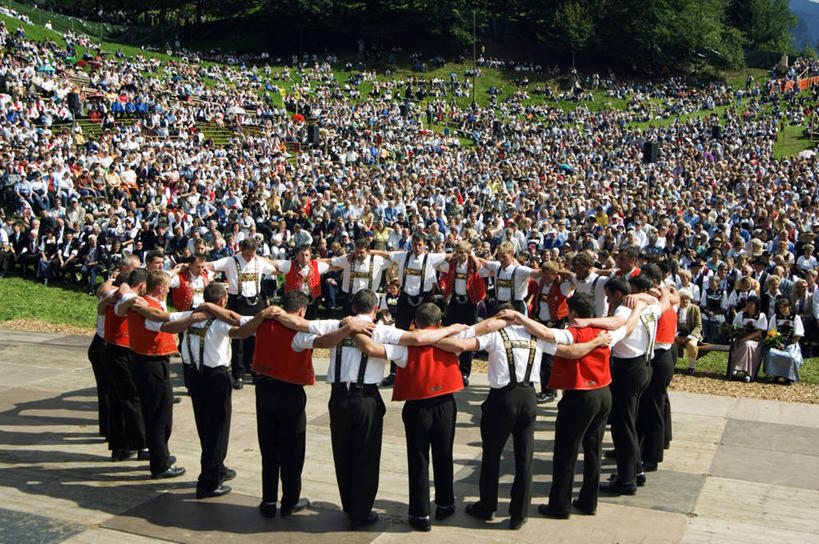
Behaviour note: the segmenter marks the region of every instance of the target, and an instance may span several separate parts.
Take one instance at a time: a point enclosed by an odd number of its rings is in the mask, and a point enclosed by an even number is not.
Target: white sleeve
[[[625,339],[626,334],[626,330],[625,326],[619,328],[609,332],[611,340],[609,345],[613,346],[618,343]]]
[[[812,314],[815,319],[819,320],[819,288],[815,288],[814,292],[812,296]]]
[[[328,333],[339,328],[340,324],[339,320],[314,320],[309,322],[309,333],[314,334],[320,336]]]
[[[480,350],[484,350],[491,351],[495,343],[495,337],[499,335],[497,332],[493,332],[477,337],[479,345]]]
[[[408,351],[407,347],[398,345],[388,344],[383,344],[386,352],[386,359],[394,363],[402,368],[406,367],[408,360]]]
[[[259,265],[259,270],[262,275],[271,275],[275,273],[277,269],[272,263],[265,259],[258,257]]]
[[[763,331],[767,329],[768,321],[767,316],[762,312],[760,312],[760,315],[755,326],[756,326],[756,328]]]
[[[573,284],[569,281],[565,281],[561,283],[560,288],[561,292],[563,296],[568,296],[572,291]]]
[[[476,336],[475,331],[475,327],[474,325],[469,327],[469,328],[454,336],[454,338],[459,338],[464,339],[469,338],[473,338]]]
[[[403,264],[404,260],[407,258],[408,252],[404,251],[394,251],[389,253],[389,257],[390,261],[399,265],[399,266]]]
[[[572,334],[568,330],[564,329],[551,329],[555,337],[554,344],[561,344],[570,345],[574,343],[574,338]]]
[[[334,267],[343,269],[349,266],[348,255],[341,255],[343,256],[334,257],[331,261],[331,265]]]
[[[129,300],[137,297],[136,293],[130,292],[125,294],[124,294],[121,299],[117,302],[114,309],[116,314],[119,315],[118,311],[122,304]]]
[[[319,336],[311,333],[299,332],[294,337],[291,343],[291,347],[295,352],[299,352],[303,351],[307,349],[313,349],[314,340]]]
[[[381,324],[378,324],[373,332],[373,340],[378,343],[387,344],[400,345],[400,341],[402,336],[406,331],[399,329],[395,327]]]
[[[280,260],[275,261],[275,265],[279,272],[283,274],[286,274],[290,272],[291,262],[292,261]]]
[[[230,257],[225,257],[212,262],[213,270],[219,272],[223,272],[227,269],[229,261],[234,259]]]
[[[546,354],[552,355],[556,354],[557,344],[551,342],[547,342],[541,339],[538,339],[537,342],[538,347],[542,352]]]
[[[804,336],[804,329],[801,318],[798,314],[794,318],[794,330],[793,335],[801,337]]]
[[[172,276],[169,283],[169,288],[176,288],[180,287],[180,282],[179,275],[177,274],[173,276]]]
[[[330,266],[328,263],[322,262],[317,262],[317,267],[319,275],[323,275],[329,271]]]
[[[620,305],[614,312],[614,316],[620,317],[626,320],[631,316],[632,310],[628,308],[628,307],[624,305]]]
[[[429,253],[428,260],[433,267],[436,267],[445,262],[446,258],[446,253]]]

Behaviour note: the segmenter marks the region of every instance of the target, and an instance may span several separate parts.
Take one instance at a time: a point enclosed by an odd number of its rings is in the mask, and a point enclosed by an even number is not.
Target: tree
[[[559,39],[571,53],[572,67],[575,67],[575,57],[576,53],[586,48],[593,36],[595,31],[593,19],[587,5],[577,1],[568,1],[554,15],[554,30]]]
[[[790,31],[797,23],[797,18],[790,12],[788,0],[732,0],[726,10],[728,24],[736,27],[744,35],[749,48],[775,52],[792,51]]]

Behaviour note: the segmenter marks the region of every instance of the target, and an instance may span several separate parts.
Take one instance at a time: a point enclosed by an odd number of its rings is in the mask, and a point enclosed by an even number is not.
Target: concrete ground
[[[375,506],[382,519],[368,531],[350,533],[340,508],[332,461],[327,406],[329,387],[323,383],[308,389],[308,438],[303,490],[314,506],[287,519],[261,517],[256,508],[260,498],[260,458],[256,436],[253,386],[235,392],[228,464],[239,472],[230,494],[218,499],[196,500],[194,495],[200,450],[189,397],[174,407],[174,431],[169,445],[188,474],[175,480],[151,481],[146,461],[111,462],[104,441],[97,435],[95,382],[85,353],[90,338],[0,330],[0,542],[141,543],[163,541],[198,544],[267,541],[271,536],[281,542],[393,542],[411,537],[417,541],[482,542],[650,542],[819,543],[819,469],[819,406],[679,393],[671,393],[675,438],[659,471],[648,475],[648,484],[632,497],[602,497],[596,517],[577,515],[563,522],[539,517],[536,506],[547,498],[550,482],[555,404],[541,406],[536,437],[533,498],[529,521],[519,532],[509,532],[507,516],[513,461],[511,443],[503,459],[498,515],[493,523],[478,522],[463,513],[464,505],[476,499],[480,455],[479,408],[488,391],[486,375],[474,375],[472,386],[457,395],[459,410],[455,444],[457,513],[425,534],[411,532],[406,520],[407,492],[405,444],[399,403],[389,403],[390,391],[382,391],[387,403],[379,490]],[[317,372],[325,373],[328,360],[316,360]],[[615,468],[608,460],[603,466],[603,479]],[[178,393],[183,391],[177,374],[174,384]],[[178,358],[172,360],[175,372],[180,370]]]

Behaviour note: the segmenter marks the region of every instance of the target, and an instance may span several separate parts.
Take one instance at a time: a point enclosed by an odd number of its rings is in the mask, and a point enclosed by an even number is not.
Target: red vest
[[[137,354],[148,356],[160,356],[169,355],[177,352],[177,346],[175,336],[169,333],[151,331],[146,329],[145,324],[145,317],[134,311],[130,311],[127,316],[130,348]],[[144,297],[150,307],[162,309],[160,303],[149,297]]]
[[[633,270],[629,273],[627,277],[631,278],[635,277],[641,273],[641,269],[640,268],[635,266]],[[616,276],[624,276],[623,270],[619,269],[618,269],[615,275]]]
[[[609,363],[610,351],[609,347],[598,347],[581,359],[571,360],[556,356],[553,360],[553,365],[548,387],[552,389],[575,390],[592,390],[604,387],[612,382]],[[583,343],[594,339],[602,329],[584,327],[584,328],[567,328],[572,335],[575,343]]]
[[[114,312],[115,305],[113,304],[106,309],[104,327],[104,339],[107,343],[127,348],[130,347],[129,338],[129,332],[127,318],[119,316]]]
[[[171,294],[173,307],[178,311],[187,311],[191,309],[195,292],[191,280],[191,275],[190,270],[186,270],[178,275],[180,286],[173,289]],[[207,276],[207,271],[203,269],[202,273],[203,283],[203,287],[207,287],[209,280]]]
[[[312,363],[312,350],[308,349],[301,352],[292,351],[291,344],[297,332],[286,327],[274,320],[266,320],[261,324],[256,333],[255,346],[251,371],[286,382],[301,385],[315,385],[315,375]]]
[[[460,369],[457,355],[432,346],[409,346],[408,351],[408,360],[406,368],[397,367],[395,377],[392,401],[419,400],[440,396],[458,391],[463,389],[463,380]]]
[[[657,324],[657,330],[655,343],[670,344],[674,343],[677,329],[678,316],[676,310],[672,307],[668,307],[670,308],[659,317]]]
[[[563,295],[560,287],[562,282],[558,279],[552,283],[546,296],[547,298],[546,302],[549,308],[550,320],[553,321],[566,317],[568,313],[567,297]],[[538,287],[538,305],[536,306],[539,315],[539,309],[540,297],[544,296],[543,294],[544,280],[540,280]]]
[[[476,304],[485,298],[485,284],[482,278],[478,276],[477,268],[474,263],[473,259],[469,258],[467,262],[466,283],[466,290],[472,303]],[[448,301],[454,292],[457,265],[455,260],[451,260],[448,272],[442,274],[440,282],[444,292],[444,299]]]
[[[307,278],[307,281],[311,297],[314,299],[321,297],[321,290],[320,275],[318,271],[318,262],[311,259],[308,263],[309,270]],[[291,263],[289,272],[285,276],[285,284],[284,288],[285,292],[296,290],[301,290],[303,281],[301,270],[295,259]]]

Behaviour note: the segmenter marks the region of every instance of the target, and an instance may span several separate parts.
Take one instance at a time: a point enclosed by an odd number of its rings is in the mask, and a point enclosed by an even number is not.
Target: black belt
[[[405,292],[402,293],[406,298],[408,304],[413,307],[417,307],[421,305],[429,294],[431,294],[431,291],[427,292],[423,292],[418,295],[413,296]]]
[[[203,365],[198,369],[195,364],[187,363],[183,363],[183,367],[186,368],[192,369],[193,371],[201,373],[219,371],[228,371],[229,367],[225,365],[221,365],[216,367],[211,367]]]
[[[490,393],[494,391],[503,392],[508,392],[520,387],[529,388],[533,388],[535,383],[530,381],[528,382],[524,382],[510,383],[505,386],[498,388],[494,388],[490,389]]]
[[[359,385],[355,383],[333,383],[331,386],[332,391],[347,394],[356,394],[364,392],[378,392],[378,384],[365,384]]]
[[[642,363],[647,365],[650,362],[647,358],[645,354],[637,357],[631,358],[622,358],[614,356],[611,357],[612,363],[628,364],[631,363]]]
[[[255,306],[261,302],[261,298],[260,293],[250,297],[247,297],[243,295],[237,294],[229,294],[228,296],[230,300],[239,301],[239,300],[244,301],[246,305],[251,306]]]

